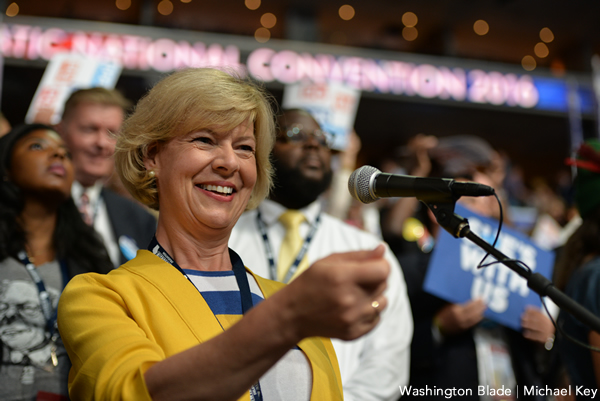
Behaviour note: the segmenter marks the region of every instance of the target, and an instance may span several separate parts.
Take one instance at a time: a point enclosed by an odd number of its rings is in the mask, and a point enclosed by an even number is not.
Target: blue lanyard
[[[52,302],[43,280],[39,274],[34,264],[29,259],[25,251],[19,251],[18,256],[19,260],[25,267],[37,288],[40,301],[40,305],[44,316],[46,320],[46,327],[49,334],[53,335],[56,330],[57,310],[52,306]],[[64,261],[60,261],[61,272],[63,280],[63,289],[67,282],[68,272],[66,264]]]
[[[49,339],[51,343],[51,347],[50,351],[51,355],[51,362],[54,367],[58,366],[57,349],[56,343],[58,339],[59,335],[57,324],[57,309],[53,308],[49,294],[41,277],[37,271],[35,266],[29,259],[25,251],[19,251],[18,256],[19,260],[25,267],[38,290],[38,294],[42,311],[46,321],[46,326],[47,340]],[[61,268],[61,272],[63,281],[63,290],[68,281],[68,269],[65,261],[61,260],[59,263]]]
[[[252,307],[252,293],[250,290],[250,286],[242,258],[229,247],[229,256],[237,284],[240,290],[240,296],[242,299],[242,313],[245,315]],[[189,277],[171,256],[158,242],[155,235],[148,246],[148,250],[166,262],[169,263],[183,274],[192,284],[196,287]],[[250,389],[250,401],[263,401],[262,392],[260,388],[260,383],[256,382]]]
[[[287,284],[295,274],[301,262],[304,257],[313,238],[319,226],[322,211],[319,211],[314,223],[311,228],[304,241],[302,246],[295,259],[289,268],[283,282]],[[266,225],[262,219],[260,210],[257,210],[256,222],[263,239],[265,247],[265,251],[269,265],[269,271],[271,280],[277,280],[277,267],[274,258],[274,254],[268,236]]]
[[[240,291],[242,310],[243,315],[253,307],[252,296],[245,268],[240,256],[231,249],[229,249],[229,254],[231,261],[235,278]],[[150,251],[165,261],[173,266],[178,270],[191,282],[189,278],[183,270],[161,245],[160,245],[155,236],[154,236],[148,247]]]

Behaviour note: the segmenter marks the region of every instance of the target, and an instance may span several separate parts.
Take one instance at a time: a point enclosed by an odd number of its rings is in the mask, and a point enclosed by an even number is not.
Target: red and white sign
[[[349,135],[353,128],[360,97],[360,90],[336,82],[326,83],[317,83],[309,81],[302,81],[297,83],[286,85],[283,97],[282,105],[283,109],[300,108],[309,111],[319,123],[322,129],[333,136],[333,149],[345,150]]]
[[[102,61],[82,55],[70,53],[58,53],[52,57],[47,67],[35,93],[25,118],[26,123],[34,123],[55,124],[60,121],[65,102],[73,91],[78,89],[96,87],[114,88],[122,69],[120,65],[114,62]]]

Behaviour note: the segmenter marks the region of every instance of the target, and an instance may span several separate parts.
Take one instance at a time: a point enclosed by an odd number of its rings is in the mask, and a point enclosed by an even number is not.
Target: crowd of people
[[[456,304],[426,292],[423,287],[440,228],[430,210],[415,198],[388,198],[366,206],[353,200],[347,190],[348,175],[356,168],[362,139],[350,132],[346,150],[332,150],[330,136],[310,113],[301,109],[279,110],[272,97],[259,85],[220,70],[201,68],[174,72],[159,82],[134,106],[117,91],[100,88],[76,89],[65,103],[61,121],[56,126],[4,122],[0,139],[0,400],[64,399],[83,400],[349,400],[448,399],[448,389],[462,389],[461,399],[486,401],[500,399],[477,391],[481,385],[514,390],[501,399],[516,399],[516,386],[540,389],[574,389],[567,394],[544,391],[518,395],[520,400],[587,400],[574,388],[597,389],[600,384],[600,354],[568,341],[562,331],[593,347],[600,348],[600,335],[556,308],[529,307],[521,314],[519,331],[486,318],[486,301],[476,298]],[[561,179],[556,189],[541,181],[529,183],[505,155],[477,136],[418,135],[376,167],[387,173],[475,181],[493,187],[505,209],[503,222],[557,255],[553,277],[558,287],[600,317],[598,253],[600,191],[600,142],[588,141],[571,162],[579,172],[574,185]],[[496,198],[463,198],[458,202],[479,215],[500,219]],[[537,217],[526,221],[517,213],[533,209]]]

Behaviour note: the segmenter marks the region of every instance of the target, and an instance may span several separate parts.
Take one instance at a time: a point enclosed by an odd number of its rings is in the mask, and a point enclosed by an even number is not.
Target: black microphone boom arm
[[[509,258],[496,248],[491,245],[471,231],[468,220],[454,213],[455,202],[439,202],[425,203],[435,216],[439,225],[456,238],[466,238],[481,248],[492,256],[498,261],[517,273],[527,281],[528,287],[541,296],[547,296],[558,306],[571,314],[581,322],[600,334],[600,318],[593,314],[584,307],[556,288],[552,282],[539,273],[534,273],[524,268],[516,261]]]

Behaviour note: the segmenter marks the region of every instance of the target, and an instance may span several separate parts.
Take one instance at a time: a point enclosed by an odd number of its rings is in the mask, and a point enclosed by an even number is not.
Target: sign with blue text
[[[466,238],[457,239],[441,229],[431,258],[424,284],[424,290],[450,302],[463,303],[473,299],[482,298],[487,305],[485,317],[516,330],[521,330],[521,317],[527,305],[541,307],[540,297],[528,287],[525,279],[504,264],[497,263],[481,268],[477,267],[486,252]],[[535,273],[539,273],[547,278],[551,278],[554,261],[554,252],[541,249],[520,232],[503,227],[495,247],[508,257],[522,262]],[[481,216],[457,204],[455,212],[468,220],[471,231],[492,245],[499,225],[496,220]],[[483,264],[495,261],[492,256],[488,256]]]

